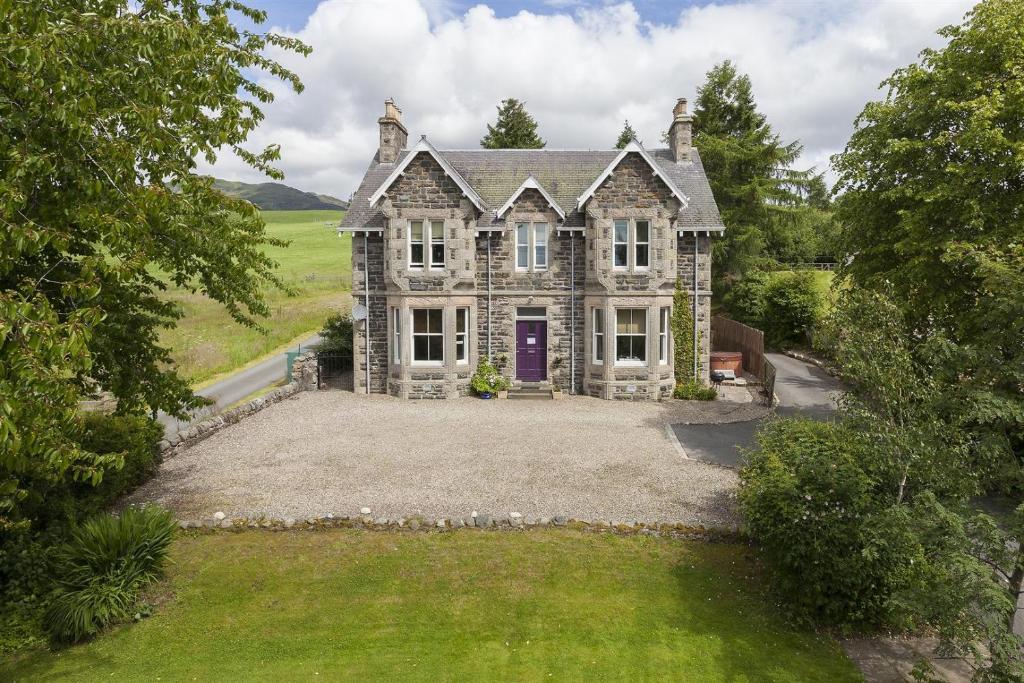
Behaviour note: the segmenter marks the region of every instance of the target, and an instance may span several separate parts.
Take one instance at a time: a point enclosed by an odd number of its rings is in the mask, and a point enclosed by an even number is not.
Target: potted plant
[[[508,396],[508,391],[512,383],[507,378],[499,374],[495,376],[494,387],[495,390],[499,399],[506,399]]]
[[[475,393],[483,399],[490,399],[495,393],[506,392],[507,396],[508,380],[504,378],[490,362],[486,356],[482,356],[476,370],[471,378],[470,383],[471,387]]]

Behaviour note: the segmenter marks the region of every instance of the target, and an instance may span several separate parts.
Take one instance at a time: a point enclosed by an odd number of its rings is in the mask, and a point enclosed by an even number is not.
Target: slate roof
[[[565,227],[584,226],[586,217],[576,208],[577,200],[619,154],[620,150],[437,150],[479,194],[491,211],[499,209],[531,174],[566,212]],[[679,229],[722,230],[723,225],[697,151],[693,150],[693,161],[676,163],[668,149],[646,150],[659,167],[689,199],[689,205],[680,212],[677,224]],[[384,217],[378,208],[370,205],[369,199],[410,151],[405,150],[394,164],[381,164],[374,156],[341,224],[342,229],[385,227]],[[481,225],[494,217],[481,215]]]

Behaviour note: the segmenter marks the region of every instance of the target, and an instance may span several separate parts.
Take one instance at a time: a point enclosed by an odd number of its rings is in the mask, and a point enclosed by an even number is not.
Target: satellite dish
[[[367,319],[368,313],[367,308],[362,304],[356,304],[353,308],[352,313],[352,317],[354,321],[362,321]]]

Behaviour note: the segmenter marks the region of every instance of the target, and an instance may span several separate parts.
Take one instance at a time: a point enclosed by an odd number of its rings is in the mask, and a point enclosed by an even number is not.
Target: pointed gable
[[[635,193],[655,194],[664,196],[650,198],[652,202],[662,201],[669,196],[675,197],[685,209],[689,203],[689,198],[680,190],[669,176],[659,166],[651,156],[637,141],[633,140],[619,153],[577,200],[577,206],[579,210],[603,187],[621,165],[626,172],[634,181],[631,188],[617,188],[626,191],[631,190]],[[647,185],[662,186],[668,192],[659,192],[650,187],[646,188],[642,187],[644,179]],[[653,179],[658,182],[652,183],[647,179]]]
[[[503,206],[496,213],[497,217],[502,217],[526,191],[530,194],[537,193],[558,215],[564,221],[566,216],[565,212],[561,207],[534,177],[530,175],[509,198]]]
[[[418,188],[416,192],[424,192],[425,196],[418,199],[420,203],[438,203],[429,201],[430,184],[436,186],[446,195],[451,193],[443,188],[446,180],[457,189],[460,195],[465,195],[482,213],[487,210],[486,204],[479,195],[432,144],[424,136],[401,160],[392,172],[369,198],[369,203],[372,207],[391,190],[392,186],[407,174],[411,177],[415,175],[426,177],[430,182],[425,190]],[[431,172],[431,168],[440,169],[441,173]],[[407,186],[413,183],[403,183]],[[401,183],[399,189],[403,188]]]

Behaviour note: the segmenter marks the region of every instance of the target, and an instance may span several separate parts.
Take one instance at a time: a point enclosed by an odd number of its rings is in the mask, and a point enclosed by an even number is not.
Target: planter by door
[[[521,320],[516,322],[516,376],[518,380],[533,382],[545,380],[547,367],[547,342],[546,337],[547,321]]]

